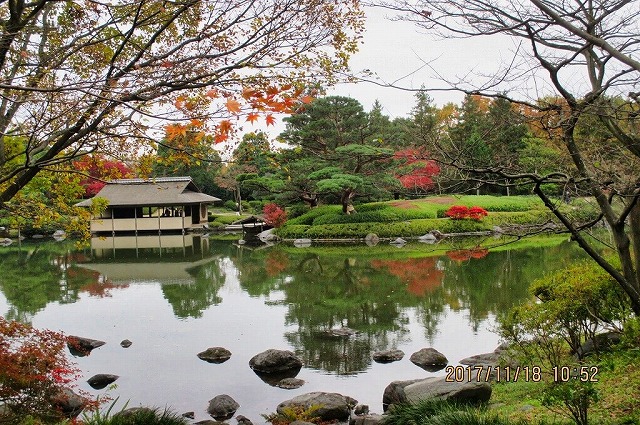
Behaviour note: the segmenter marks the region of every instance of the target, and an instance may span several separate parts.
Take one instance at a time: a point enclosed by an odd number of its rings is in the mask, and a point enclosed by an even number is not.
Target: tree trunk
[[[633,256],[633,260],[635,268],[636,277],[636,281],[640,284],[640,200],[636,199],[635,204],[629,215],[629,220],[630,234],[632,245]]]
[[[355,210],[352,205],[352,200],[354,196],[355,198],[355,193],[356,192],[351,189],[348,189],[344,190],[341,197],[342,211],[345,214],[350,214],[355,211]]]
[[[301,200],[305,201],[304,202],[308,203],[310,208],[313,208],[317,206],[319,201],[318,199],[318,195],[314,194],[302,193],[300,196]]]

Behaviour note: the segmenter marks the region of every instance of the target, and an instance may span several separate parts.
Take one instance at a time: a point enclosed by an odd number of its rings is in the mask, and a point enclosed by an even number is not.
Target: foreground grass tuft
[[[395,406],[388,412],[383,425],[524,425],[528,422],[522,421],[511,421],[501,417],[496,413],[488,411],[481,407],[477,407],[466,405],[462,405],[440,400],[430,400],[415,404],[406,404]]]
[[[135,409],[125,410],[112,415],[108,414],[94,414],[93,416],[87,417],[83,420],[84,425],[185,425],[189,424],[187,419],[177,414],[166,409],[162,410],[157,408],[152,409],[148,408],[139,408]]]

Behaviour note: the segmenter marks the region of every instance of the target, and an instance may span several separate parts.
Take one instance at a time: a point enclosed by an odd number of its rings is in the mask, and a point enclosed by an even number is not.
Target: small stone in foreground
[[[131,346],[132,345],[132,341],[126,339],[122,341],[121,341],[120,345],[124,348],[127,348]]]
[[[240,406],[233,398],[226,394],[222,394],[215,397],[209,401],[209,406],[207,411],[214,419],[219,420],[225,420],[231,418],[235,413]]]

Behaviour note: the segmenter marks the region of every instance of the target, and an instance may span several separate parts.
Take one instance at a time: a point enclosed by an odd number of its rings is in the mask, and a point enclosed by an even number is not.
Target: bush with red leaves
[[[5,410],[0,416],[0,423],[21,423],[22,419],[28,417],[56,422],[63,419],[65,414],[56,407],[54,400],[80,376],[77,367],[69,361],[65,353],[66,338],[63,334],[48,330],[38,330],[29,325],[14,321],[8,321],[0,316],[0,405],[4,404]],[[87,400],[87,407],[93,404]]]
[[[265,223],[276,228],[280,227],[286,222],[287,218],[287,213],[280,207],[274,203],[268,203],[263,208],[263,212]]]
[[[474,206],[470,208],[465,206],[461,206],[457,205],[449,208],[445,213],[446,216],[451,218],[455,220],[470,219],[480,221],[489,214],[485,209],[478,206]]]

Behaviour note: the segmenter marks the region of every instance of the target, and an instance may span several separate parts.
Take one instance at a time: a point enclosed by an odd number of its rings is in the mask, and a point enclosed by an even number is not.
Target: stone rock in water
[[[96,374],[87,380],[90,386],[95,389],[102,389],[117,380],[119,377],[118,375],[108,374]]]
[[[401,238],[396,238],[396,239],[390,242],[390,244],[398,246],[406,245],[407,241]]]
[[[378,244],[379,242],[379,238],[377,234],[373,233],[370,233],[365,236],[365,243],[369,246],[374,246]]]
[[[132,345],[132,341],[126,339],[122,341],[121,341],[120,345],[124,348],[127,348],[131,346]]]
[[[209,405],[207,411],[214,419],[219,420],[223,420],[231,418],[235,413],[240,406],[233,398],[226,394],[222,394],[215,397],[209,401]]]
[[[358,332],[356,330],[346,327],[342,327],[340,328],[335,328],[327,330],[322,333],[322,336],[330,338],[346,338],[357,335]]]
[[[295,389],[299,388],[306,383],[305,382],[305,381],[301,379],[295,378],[283,378],[273,385],[275,386],[284,389]]]
[[[437,371],[443,368],[448,364],[448,360],[443,354],[432,348],[424,348],[412,354],[410,358],[411,362],[424,369],[428,371]]]
[[[418,238],[419,241],[423,243],[432,244],[436,242],[437,241],[437,237],[433,234],[432,233],[428,233],[424,235],[423,235]]]
[[[302,368],[302,362],[293,352],[286,350],[269,349],[252,357],[249,362],[251,369],[257,372],[266,373],[276,373]]]
[[[400,360],[404,357],[405,353],[401,350],[397,349],[391,349],[393,350],[388,350],[375,352],[372,356],[373,360],[379,363],[389,363]]]
[[[92,350],[101,346],[106,342],[97,340],[82,337],[74,336],[67,336],[67,345],[72,355],[76,356],[81,357],[89,355]]]
[[[311,239],[303,238],[299,239],[295,239],[293,243],[295,247],[302,248],[311,246],[312,242]]]
[[[253,425],[252,421],[246,417],[242,415],[238,415],[236,418],[238,425]]]
[[[51,397],[51,404],[57,409],[64,414],[65,417],[72,418],[77,417],[82,411],[89,401],[75,393],[71,389],[65,388]]]
[[[318,407],[314,414],[323,421],[339,420],[340,421],[348,419],[352,408],[358,403],[356,399],[336,393],[316,392],[312,392],[297,396],[292,399],[280,403],[277,408],[277,413],[283,413],[285,408],[290,407],[298,406],[306,410],[312,407]]]
[[[220,364],[228,360],[231,356],[231,352],[223,347],[212,347],[196,355],[202,360],[212,363]]]

